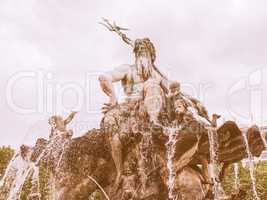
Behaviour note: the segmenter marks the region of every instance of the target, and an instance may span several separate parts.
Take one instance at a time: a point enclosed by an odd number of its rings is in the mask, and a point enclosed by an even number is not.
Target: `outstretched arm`
[[[105,113],[107,112],[115,106],[117,105],[117,97],[114,89],[113,82],[121,81],[121,80],[125,79],[130,69],[130,66],[128,65],[124,65],[104,74],[100,75],[99,78],[100,85],[103,91],[109,98],[109,103],[105,104],[103,105],[106,105],[102,108],[102,112]]]
[[[117,99],[113,84],[113,82],[115,82],[123,80],[126,76],[130,68],[130,66],[129,65],[126,65],[119,67],[109,72],[107,72],[99,76],[99,79],[100,85],[104,93],[110,98],[110,102],[107,104],[105,105],[109,106],[113,106],[117,104]]]
[[[66,125],[69,124],[77,113],[77,112],[74,111],[72,112],[71,113],[64,121],[65,126]]]

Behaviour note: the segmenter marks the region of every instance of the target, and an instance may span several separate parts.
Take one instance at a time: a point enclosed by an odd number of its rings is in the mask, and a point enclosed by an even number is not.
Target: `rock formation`
[[[103,118],[101,128],[91,130],[79,138],[71,138],[70,132],[64,129],[60,131],[52,129],[53,135],[49,140],[39,139],[33,148],[22,146],[19,152],[14,156],[13,161],[24,163],[25,167],[29,172],[25,175],[22,170],[19,175],[25,177],[20,189],[14,191],[13,181],[20,181],[17,176],[22,166],[11,162],[7,174],[2,181],[0,199],[6,200],[18,197],[27,180],[31,180],[31,188],[28,193],[28,199],[85,200],[96,190],[104,191],[103,199],[108,198],[113,200],[130,199],[143,200],[190,199],[214,199],[212,188],[209,177],[205,172],[206,164],[210,163],[208,128],[200,120],[196,120],[197,116],[178,113],[171,122],[168,109],[161,112],[160,119],[163,126],[159,129],[155,129],[141,110],[142,106],[134,108],[126,105],[118,105],[113,111],[113,120]],[[223,178],[223,170],[229,165],[247,157],[242,131],[238,127],[235,122],[227,121],[221,126],[217,128],[218,142],[218,162],[223,165],[220,178]],[[113,134],[120,134],[120,138],[123,148],[123,171],[119,185],[115,184],[117,172],[112,156],[109,138]],[[247,136],[250,150],[253,156],[259,156],[264,149],[258,126],[253,126],[244,131]]]

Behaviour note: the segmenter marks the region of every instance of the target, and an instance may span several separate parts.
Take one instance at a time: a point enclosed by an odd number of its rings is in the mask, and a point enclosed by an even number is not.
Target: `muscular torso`
[[[124,79],[122,81],[122,85],[124,89],[125,94],[127,99],[138,99],[143,98],[143,88],[145,83],[149,81],[157,82],[159,85],[162,79],[158,73],[154,70],[153,69],[151,76],[150,75],[149,79],[145,80],[138,74],[137,69],[135,65],[130,65],[126,75]]]

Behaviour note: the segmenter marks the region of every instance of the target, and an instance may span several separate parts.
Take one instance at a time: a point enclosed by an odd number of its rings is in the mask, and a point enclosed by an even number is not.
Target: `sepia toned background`
[[[77,137],[93,127],[97,127],[101,118],[100,109],[102,104],[107,100],[99,88],[97,81],[97,74],[113,68],[122,64],[133,62],[133,56],[130,48],[123,43],[115,34],[108,32],[105,28],[98,24],[102,17],[114,20],[120,25],[131,28],[127,35],[132,39],[148,37],[154,42],[157,50],[157,58],[156,65],[171,78],[181,82],[184,91],[202,100],[211,114],[215,112],[223,115],[224,119],[236,120],[239,124],[248,124],[255,123],[267,125],[267,108],[265,104],[267,97],[267,38],[267,2],[263,0],[254,1],[246,0],[229,0],[221,1],[211,0],[195,1],[185,0],[173,1],[155,0],[115,1],[93,0],[89,1],[53,0],[42,1],[34,0],[20,1],[10,0],[6,1],[0,0],[0,86],[1,96],[0,100],[1,122],[0,145],[10,145],[16,148],[20,143],[32,144],[39,137],[46,137],[50,134],[47,120],[49,115],[54,114],[66,115],[68,110],[80,111],[71,126]]]

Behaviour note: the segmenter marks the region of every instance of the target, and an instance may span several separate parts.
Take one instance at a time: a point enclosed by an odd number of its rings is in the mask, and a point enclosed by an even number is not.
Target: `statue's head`
[[[115,23],[111,24],[108,19],[103,18],[103,22],[99,23],[106,27],[109,31],[117,33],[122,39],[123,41],[132,47],[133,47],[133,51],[135,55],[135,61],[139,75],[143,76],[144,79],[146,79],[150,76],[152,71],[154,67],[154,63],[156,59],[156,52],[155,48],[153,44],[150,40],[149,38],[137,39],[133,42],[130,38],[128,38],[126,34],[121,31],[125,30],[129,30],[127,28],[123,28],[119,26]]]
[[[143,39],[136,39],[134,43],[134,47],[133,51],[135,55],[135,60],[137,67],[139,75],[140,73],[144,78],[148,78],[150,76],[152,69],[153,71],[153,67],[156,57],[156,53],[155,48],[153,44],[148,37]]]
[[[156,52],[155,48],[153,44],[148,37],[143,39],[136,39],[134,43],[134,47],[133,52],[135,53],[135,57],[146,56],[151,58],[152,63],[154,63],[156,59]]]

